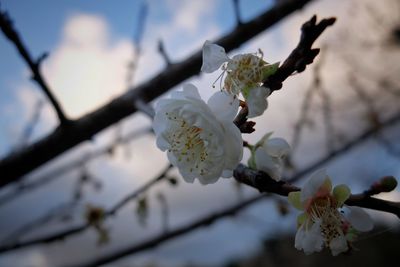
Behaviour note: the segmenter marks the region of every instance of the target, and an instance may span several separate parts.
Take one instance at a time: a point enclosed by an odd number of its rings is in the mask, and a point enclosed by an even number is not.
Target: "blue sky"
[[[1,0],[1,9],[9,12],[29,49],[35,57],[44,52],[51,52],[43,67],[43,72],[68,114],[79,117],[125,91],[126,65],[132,57],[132,40],[137,24],[137,13],[144,1],[66,1],[29,1]],[[161,38],[173,60],[178,60],[199,49],[206,39],[213,39],[231,30],[235,23],[231,1],[148,0],[148,12],[139,64],[134,83],[140,83],[164,68],[164,62],[156,51],[157,40]],[[280,218],[272,202],[258,204],[247,212],[266,222],[257,229],[240,219],[233,221],[225,220],[212,227],[200,231],[132,259],[147,261],[152,259],[172,264],[184,261],[197,261],[207,263],[220,263],[233,255],[238,255],[246,249],[256,249],[260,242],[260,234],[289,230],[294,231],[294,218]],[[211,212],[210,207],[217,209],[238,200],[232,180],[224,180],[214,186],[203,187],[198,184],[183,184],[178,188],[171,188],[166,185],[157,186],[150,194],[153,207],[148,229],[141,228],[133,218],[134,202],[110,223],[119,246],[126,245],[159,232],[159,213],[155,198],[156,193],[163,191],[173,207],[171,225],[177,225]],[[86,165],[87,169],[104,183],[103,191],[97,193],[87,185],[84,202],[77,212],[78,222],[86,202],[109,206],[127,193],[158,173],[155,163],[162,166],[167,163],[165,155],[157,149],[151,136],[146,136],[130,144],[132,156],[127,160],[122,149],[118,149],[113,158],[105,156]],[[26,123],[35,102],[41,95],[40,90],[28,78],[28,71],[10,43],[0,35],[0,156],[8,151]],[[238,52],[254,53],[259,47],[263,50],[267,61],[275,62],[285,58],[297,42],[301,23],[316,13],[320,16],[335,16],[339,18],[336,28],[329,29],[321,41],[332,45],[345,41],[338,37],[341,29],[348,27],[346,22],[349,18],[345,1],[320,1],[317,5],[312,5],[242,47]],[[269,108],[264,117],[257,118],[256,133],[245,140],[255,142],[267,132],[274,131],[274,135],[290,140],[293,126],[298,116],[301,100],[310,82],[311,69],[302,74],[291,77],[285,84],[284,90],[274,93],[269,99]],[[34,192],[0,209],[1,217],[9,219],[0,221],[1,234],[43,213],[60,202],[68,200],[79,173],[77,171],[66,174],[46,188]],[[356,191],[367,183],[353,179],[357,172],[353,166],[363,171],[368,182],[376,176],[399,173],[397,160],[391,157],[374,143],[369,143],[328,167],[335,183],[349,182]],[[82,237],[74,238],[61,245],[46,246],[0,257],[0,264],[17,261],[15,255],[25,264],[29,262],[40,262],[42,266],[52,266],[69,259],[66,251],[74,254],[77,259],[112,251],[113,246],[98,249],[95,243],[96,236],[92,231]],[[305,146],[295,155],[301,167],[311,162],[324,152],[324,130],[317,118],[315,127],[305,130]],[[324,74],[334,101],[350,99],[351,93],[344,90],[343,74],[346,70],[333,52],[328,58]],[[28,178],[35,179],[46,171],[107,143],[116,136],[113,127],[96,136],[95,142],[83,144]],[[362,107],[350,104],[353,113],[339,105],[337,119],[339,127],[350,137],[363,129],[365,122],[356,114]],[[241,0],[241,12],[245,21],[265,10],[273,1]],[[56,125],[51,107],[46,106],[34,136],[37,139]],[[210,85],[218,75],[218,73],[188,79],[202,89],[202,96],[206,99],[213,91]],[[124,121],[123,133],[127,133],[137,125],[149,125],[150,121],[146,117],[137,115]],[[395,99],[383,98],[380,105],[389,108]],[[393,54],[385,57],[378,54],[384,64],[389,64]],[[321,111],[318,102],[313,111],[318,118]],[[245,189],[245,195],[255,194],[251,189]],[[88,255],[80,253],[83,247]],[[182,249],[188,250],[182,257]]]

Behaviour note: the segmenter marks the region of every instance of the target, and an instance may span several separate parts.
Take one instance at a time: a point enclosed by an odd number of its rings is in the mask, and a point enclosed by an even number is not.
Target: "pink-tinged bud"
[[[397,185],[397,181],[395,177],[391,176],[387,176],[383,177],[378,181],[374,183],[371,187],[372,191],[376,192],[377,193],[385,192],[389,192],[393,191],[396,187]]]

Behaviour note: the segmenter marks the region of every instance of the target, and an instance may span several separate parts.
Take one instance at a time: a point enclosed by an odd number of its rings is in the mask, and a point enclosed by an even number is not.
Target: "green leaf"
[[[300,198],[301,193],[298,191],[296,192],[290,192],[288,196],[288,200],[291,205],[297,209],[302,210],[304,210],[304,208],[301,202],[301,196]]]
[[[342,185],[337,185],[333,190],[333,195],[338,203],[338,207],[342,206],[344,203],[349,197],[351,193],[351,192],[348,186],[344,184],[340,184]]]

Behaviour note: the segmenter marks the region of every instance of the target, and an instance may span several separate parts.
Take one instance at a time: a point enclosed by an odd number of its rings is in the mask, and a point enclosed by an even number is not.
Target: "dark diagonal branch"
[[[21,56],[25,61],[29,67],[32,73],[32,78],[39,86],[43,91],[53,106],[59,119],[61,125],[67,124],[68,120],[61,107],[42,75],[40,71],[40,67],[41,63],[47,55],[45,54],[40,57],[36,60],[34,60],[23,41],[14,27],[13,23],[7,13],[0,10],[0,27],[5,36],[13,43]]]
[[[202,60],[202,51],[200,50],[180,63],[174,64],[150,80],[122,95],[96,110],[70,123],[68,127],[58,128],[52,133],[22,150],[9,155],[0,161],[0,172],[2,175],[0,182],[0,187],[16,181],[24,175],[35,169],[71,148],[79,144],[84,141],[89,140],[96,134],[104,129],[137,111],[133,104],[135,100],[141,99],[145,102],[149,102],[193,75],[199,73]],[[224,47],[226,51],[230,51],[238,47],[258,34],[267,29],[293,12],[301,8],[312,0],[288,0],[281,1],[275,6],[252,20],[237,27],[228,34],[217,40],[215,42]]]
[[[279,68],[275,74],[270,76],[265,82],[264,80],[264,86],[268,87],[272,91],[278,90],[282,88],[282,82],[295,72],[299,73],[305,70],[306,66],[312,63],[314,59],[318,54],[320,50],[317,48],[312,50],[312,46],[315,41],[322,33],[326,28],[334,24],[336,19],[332,18],[324,19],[317,23],[317,19],[315,14],[309,21],[303,24],[301,31],[301,37],[299,42],[296,48],[292,52],[289,56]]]
[[[0,207],[5,204],[27,193],[36,188],[43,186],[60,178],[65,174],[77,168],[82,166],[82,163],[93,160],[112,152],[117,145],[123,145],[147,133],[151,133],[152,129],[150,128],[145,128],[133,131],[129,134],[123,137],[119,138],[112,143],[106,146],[95,151],[89,153],[71,161],[43,175],[36,178],[32,181],[15,185],[15,187],[8,192],[4,194],[0,197]]]
[[[130,246],[123,249],[112,254],[102,256],[95,260],[81,264],[73,265],[75,267],[92,267],[98,266],[115,261],[126,256],[130,255],[146,250],[153,248],[167,241],[185,234],[202,227],[208,226],[222,218],[235,215],[238,211],[242,210],[250,205],[259,201],[263,199],[266,195],[258,195],[231,207],[219,212],[217,212],[201,219],[195,221],[186,225],[182,226],[164,234],[160,235],[136,245]]]
[[[0,246],[0,254],[11,250],[19,249],[25,247],[39,244],[52,242],[63,239],[69,236],[77,234],[90,228],[92,225],[89,221],[78,226],[73,227],[56,233],[52,233],[38,238],[29,240],[28,241],[18,242],[6,245]],[[107,219],[106,218],[114,215],[129,202],[148,190],[154,185],[163,180],[166,176],[168,172],[172,167],[172,165],[168,165],[158,176],[149,181],[145,184],[130,194],[126,196],[112,206],[112,207],[105,211],[103,219]]]

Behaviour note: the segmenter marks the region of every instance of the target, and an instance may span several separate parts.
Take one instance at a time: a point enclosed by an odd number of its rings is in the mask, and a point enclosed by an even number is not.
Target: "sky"
[[[126,91],[128,87],[141,83],[165,68],[165,63],[156,50],[158,40],[162,40],[172,60],[177,61],[200,49],[205,40],[212,40],[232,29],[235,23],[231,1],[148,0],[143,37],[140,43],[134,41],[138,34],[139,13],[145,0],[137,1],[57,1],[44,0],[40,2],[1,0],[1,8],[9,13],[33,56],[37,57],[46,52],[50,53],[42,67],[44,75],[68,115],[73,118],[78,118]],[[33,266],[55,266],[67,263],[74,263],[100,255],[160,233],[160,208],[157,202],[157,194],[163,192],[171,209],[170,226],[177,226],[236,202],[241,197],[231,179],[222,179],[218,184],[203,187],[198,184],[185,184],[181,179],[178,187],[161,184],[148,193],[151,211],[146,228],[142,227],[134,217],[135,203],[131,203],[115,219],[106,222],[112,231],[112,243],[101,247],[96,246],[96,233],[92,231],[57,244],[47,245],[0,255],[0,266],[18,265]],[[234,256],[239,257],[257,249],[265,235],[294,230],[294,214],[281,218],[272,201],[265,201],[251,207],[235,220],[224,219],[214,225],[168,243],[148,252],[127,258],[110,266],[121,266],[125,263],[141,263],[154,262],[169,266],[190,262],[205,264],[220,264]],[[167,164],[166,156],[157,149],[152,135],[146,135],[128,144],[128,148],[117,148],[112,156],[106,155],[85,165],[86,170],[103,184],[102,190],[98,192],[90,185],[85,186],[82,204],[75,210],[75,219],[62,227],[80,222],[87,202],[107,207],[160,172],[154,165],[163,166]],[[338,89],[346,83],[339,78],[346,71],[335,55],[335,46],[341,48],[340,29],[346,28],[350,15],[347,1],[316,1],[316,2],[232,53],[255,52],[261,47],[268,62],[281,61],[288,55],[298,40],[300,25],[315,13],[321,16],[338,16],[338,22],[335,29],[329,29],[318,44],[331,44],[333,52],[326,57],[328,62],[324,80],[339,92],[331,97],[341,103],[352,96],[350,92]],[[9,42],[1,36],[0,44],[0,157],[4,155],[19,143],[24,127],[32,116],[36,102],[44,97],[35,84],[29,80],[29,72]],[[0,238],[24,223],[69,200],[81,171],[79,169],[63,175],[46,187],[26,195],[0,208],[2,220]],[[329,172],[337,183],[347,182],[356,190],[360,190],[375,178],[388,174],[399,175],[398,161],[375,143],[369,142],[329,166]],[[290,140],[294,123],[297,119],[302,97],[311,79],[311,71],[289,78],[285,89],[270,96],[268,113],[257,119],[256,133],[247,139],[255,142],[268,131]],[[116,129],[112,127],[97,135],[91,143],[85,143],[73,149],[47,166],[34,172],[27,180],[31,181],[62,164],[105,145],[115,138]],[[307,129],[303,147],[295,156],[301,167],[319,158],[326,151],[314,148],[324,146],[323,129],[318,123],[314,129]],[[349,139],[366,125],[357,114],[362,107],[355,104],[347,109],[339,109],[337,122]],[[46,103],[30,141],[34,141],[52,130],[57,122],[51,107]],[[269,7],[272,1],[239,1],[243,20],[249,20]],[[214,92],[210,84],[218,77],[218,73],[188,79],[200,88],[202,97],[206,99]],[[124,135],[136,128],[152,124],[147,117],[139,114],[124,120],[120,129]],[[133,80],[127,81],[127,66],[132,59],[139,61]],[[30,234],[28,238],[61,226],[55,222]],[[378,105],[392,107],[396,100],[386,96]],[[353,169],[361,169],[366,176],[363,182],[351,178],[359,173]],[[242,197],[256,194],[249,188],[242,188]],[[400,58],[398,52],[386,51],[385,57]],[[394,138],[398,137],[398,127],[393,131],[385,133]],[[393,69],[391,61],[383,59],[381,64]],[[398,191],[386,197],[399,200]],[[139,58],[133,53],[140,46]],[[125,156],[129,148],[130,157]],[[390,222],[392,217],[384,215]]]

